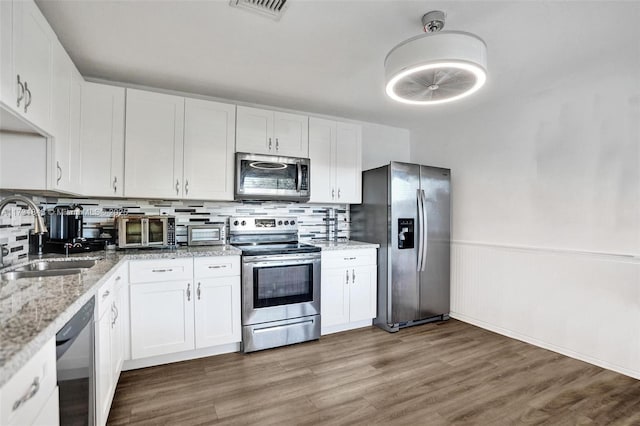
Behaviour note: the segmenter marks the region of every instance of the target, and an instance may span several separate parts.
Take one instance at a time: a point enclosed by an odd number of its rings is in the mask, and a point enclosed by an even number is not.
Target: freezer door
[[[419,298],[418,319],[424,319],[449,313],[450,307],[450,170],[446,169],[424,166],[420,166],[420,187],[424,194],[423,198],[424,212],[423,218],[425,235],[423,248],[424,252],[422,266],[419,275]]]
[[[420,186],[420,165],[392,162],[390,166],[390,194],[391,232],[388,263],[389,271],[389,293],[387,322],[391,324],[397,324],[417,319],[419,297],[417,256],[419,247],[418,234],[418,190]],[[406,244],[406,238],[413,237],[415,244]],[[411,220],[414,223],[413,236],[410,235]]]

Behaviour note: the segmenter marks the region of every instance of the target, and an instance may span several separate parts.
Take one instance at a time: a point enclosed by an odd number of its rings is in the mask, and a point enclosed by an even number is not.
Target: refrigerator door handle
[[[423,207],[421,189],[417,189],[418,218],[418,228],[419,232],[418,245],[417,268],[418,272],[422,270],[423,252],[424,247],[423,246],[424,237],[423,232],[424,232],[423,219]]]
[[[422,236],[421,247],[422,245],[422,252],[421,271],[425,271],[427,264],[428,242],[428,219],[427,202],[427,198],[424,190],[421,190],[422,208],[423,217],[422,218],[422,224],[421,229],[423,229]]]

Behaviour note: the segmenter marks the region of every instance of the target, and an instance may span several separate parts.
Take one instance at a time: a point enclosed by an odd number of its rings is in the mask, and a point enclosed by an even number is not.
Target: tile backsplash
[[[327,238],[325,220],[328,209],[333,208],[337,210],[338,238],[349,239],[350,217],[348,205],[322,205],[279,202],[239,202],[175,201],[120,199],[109,200],[86,198],[79,199],[69,198],[56,198],[35,196],[31,198],[45,210],[59,205],[80,204],[83,208],[83,222],[84,236],[88,237],[99,232],[112,232],[115,216],[123,214],[164,214],[176,216],[176,236],[179,244],[185,244],[187,237],[187,225],[204,223],[219,216],[249,216],[253,215],[276,216],[296,216],[299,224],[299,240],[304,241],[322,240]],[[26,211],[10,205],[0,214],[0,243],[8,246],[10,253],[6,260],[10,263],[27,255],[29,230],[33,227],[33,217]]]

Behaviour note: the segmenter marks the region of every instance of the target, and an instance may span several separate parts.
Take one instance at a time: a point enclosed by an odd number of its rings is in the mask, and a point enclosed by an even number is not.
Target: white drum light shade
[[[402,42],[391,50],[385,60],[386,92],[389,97],[400,102],[417,105],[429,105],[450,102],[470,95],[480,89],[486,81],[487,47],[483,40],[470,33],[454,31],[442,31],[431,33],[425,33]]]

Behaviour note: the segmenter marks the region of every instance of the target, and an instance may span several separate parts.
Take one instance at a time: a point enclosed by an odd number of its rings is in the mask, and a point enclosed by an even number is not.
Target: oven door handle
[[[282,325],[265,327],[261,328],[256,328],[253,330],[253,334],[260,334],[260,333],[283,329],[304,325],[309,323],[313,323],[315,321],[312,319],[308,320],[306,320],[298,322],[287,324]]]
[[[253,267],[260,267],[265,266],[267,267],[280,266],[284,267],[289,266],[295,266],[307,264],[312,264],[316,262],[320,262],[320,259],[307,259],[305,260],[289,260],[291,261],[283,260],[262,261],[250,262],[244,262],[244,263]]]

